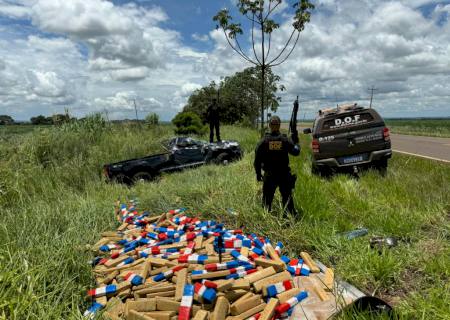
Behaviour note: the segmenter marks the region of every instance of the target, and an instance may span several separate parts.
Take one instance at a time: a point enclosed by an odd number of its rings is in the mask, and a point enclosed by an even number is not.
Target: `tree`
[[[52,123],[55,125],[62,125],[62,124],[70,122],[72,118],[71,119],[70,115],[67,113],[63,114],[54,114],[52,117]]]
[[[154,126],[159,124],[159,115],[155,113],[149,113],[145,118],[145,123],[149,126]]]
[[[15,121],[14,120],[11,116],[7,115],[0,115],[0,125],[9,125],[14,124]]]
[[[46,117],[42,115],[39,115],[35,117],[31,117],[30,120],[33,125],[45,125],[52,124],[52,118],[50,117],[46,118]]]
[[[265,90],[265,73],[273,67],[281,64],[286,61],[293,51],[299,39],[300,33],[304,30],[305,24],[309,22],[311,13],[315,6],[307,0],[296,0],[292,7],[293,13],[293,29],[288,40],[283,47],[274,57],[270,57],[272,38],[272,33],[281,26],[270,17],[274,12],[283,2],[283,0],[237,0],[236,4],[239,11],[251,24],[251,33],[253,57],[247,54],[242,48],[237,36],[243,34],[243,30],[240,23],[232,23],[232,17],[227,9],[220,10],[212,19],[217,22],[217,28],[222,28],[227,41],[233,50],[248,62],[253,64],[261,69],[261,86],[260,93],[261,97],[260,102],[261,130],[262,134],[264,130]],[[255,37],[255,29],[260,33],[261,47],[259,55],[256,50],[257,40]],[[284,2],[291,3],[287,0],[284,0]]]
[[[200,118],[198,115],[192,112],[179,112],[171,122],[177,127],[175,131],[176,134],[203,134],[205,131],[205,127],[204,127]]]
[[[259,92],[261,72],[259,68],[255,67],[251,67],[225,78],[220,84],[218,89],[216,84],[212,81],[209,85],[197,90],[189,97],[187,105],[182,109],[185,111],[194,112],[206,121],[205,117],[207,108],[213,98],[219,97],[219,102],[221,113],[221,122],[231,124],[238,122],[251,124],[255,123],[259,114],[260,96]],[[265,75],[266,80],[265,93],[265,99],[268,103],[265,105],[273,111],[276,111],[281,98],[276,96],[276,92],[284,90],[284,86],[278,84],[280,77],[274,74],[269,70]]]

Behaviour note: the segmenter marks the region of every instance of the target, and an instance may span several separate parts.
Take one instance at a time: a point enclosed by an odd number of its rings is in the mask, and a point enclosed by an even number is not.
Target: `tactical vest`
[[[263,166],[264,171],[268,173],[284,172],[289,170],[288,142],[288,139],[286,135],[279,134],[277,135],[268,134],[264,137],[263,146],[264,150],[262,159],[261,159]]]

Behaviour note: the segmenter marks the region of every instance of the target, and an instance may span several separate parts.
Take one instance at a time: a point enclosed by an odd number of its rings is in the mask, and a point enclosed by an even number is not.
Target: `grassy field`
[[[450,119],[448,118],[446,119],[412,119],[408,120],[390,119],[386,119],[386,124],[390,129],[392,133],[402,134],[417,135],[439,137],[450,137]]]
[[[237,127],[223,127],[223,138],[239,140],[246,152],[243,160],[225,167],[209,166],[164,176],[158,182],[142,183],[130,188],[121,185],[104,183],[101,177],[101,166],[105,163],[145,155],[159,150],[159,142],[172,135],[172,127],[164,126],[149,129],[126,126],[110,126],[96,120],[85,124],[37,129],[31,134],[15,135],[0,145],[0,319],[79,319],[87,304],[83,296],[92,283],[88,261],[92,256],[84,247],[97,241],[99,232],[114,229],[113,202],[118,198],[138,198],[141,207],[154,212],[184,206],[196,213],[225,222],[231,227],[243,226],[246,231],[268,236],[274,241],[283,241],[289,254],[293,256],[304,250],[336,270],[337,275],[364,290],[392,302],[401,319],[450,319],[450,185],[450,166],[429,161],[395,154],[385,178],[381,178],[376,172],[365,172],[358,181],[342,174],[330,180],[324,180],[310,174],[309,136],[301,136],[303,149],[300,157],[292,159],[292,167],[298,178],[295,193],[295,205],[303,211],[303,219],[282,219],[279,198],[276,199],[274,213],[266,213],[260,206],[261,184],[257,183],[252,167],[254,147],[258,138],[256,131]],[[369,237],[375,235],[401,237],[398,247],[379,253],[369,247]],[[339,234],[360,227],[369,228],[369,236],[347,241]],[[229,208],[238,213],[237,217],[227,214]]]
[[[38,128],[43,126],[25,125],[10,125],[4,126],[6,125],[1,125],[0,128],[0,140],[3,138],[9,137],[13,135],[29,133]]]

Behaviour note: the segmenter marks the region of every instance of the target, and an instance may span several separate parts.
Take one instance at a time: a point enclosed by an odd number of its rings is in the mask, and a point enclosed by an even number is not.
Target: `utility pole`
[[[138,118],[138,114],[137,110],[136,101],[134,98],[133,100],[135,111],[136,117],[136,121],[139,122]]]
[[[368,91],[371,91],[371,95],[369,109],[371,109],[372,105],[373,98],[374,92],[375,91],[379,90],[377,89],[372,86],[372,88],[369,88]]]
[[[109,122],[109,118],[108,111],[105,107],[104,109],[104,111],[106,118],[107,122]]]
[[[335,99],[336,107],[338,110],[339,106],[337,97],[337,93],[335,89],[334,93]]]

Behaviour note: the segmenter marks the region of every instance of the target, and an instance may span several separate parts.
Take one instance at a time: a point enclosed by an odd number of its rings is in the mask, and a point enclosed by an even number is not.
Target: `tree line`
[[[33,125],[57,125],[72,121],[78,120],[74,117],[72,117],[68,114],[54,114],[54,115],[46,117],[47,116],[40,115],[33,117],[30,118],[30,123]],[[0,115],[0,125],[11,125],[18,124],[11,116],[7,115]]]
[[[28,124],[35,125],[60,125],[66,123],[72,122],[83,121],[87,118],[78,118],[71,116],[68,112],[64,114],[56,114],[47,117],[43,115],[40,115],[30,118],[29,122],[17,122],[9,115],[0,115],[0,125]],[[155,113],[149,113],[144,120],[132,120],[128,119],[120,120],[113,120],[110,122],[118,122],[118,123],[123,121],[128,122],[141,122],[146,124],[150,126],[159,124],[159,115]]]
[[[194,91],[188,99],[187,104],[180,113],[194,113],[206,124],[206,112],[213,99],[217,99],[219,106],[221,122],[227,124],[235,124],[237,123],[252,126],[256,125],[260,112],[259,108],[261,100],[260,88],[262,79],[261,68],[257,67],[250,67],[225,78],[219,83],[213,81],[208,85]],[[281,99],[276,93],[286,90],[284,86],[280,84],[280,77],[273,73],[270,69],[264,74],[265,86],[264,97],[266,109],[275,112],[279,106]]]

